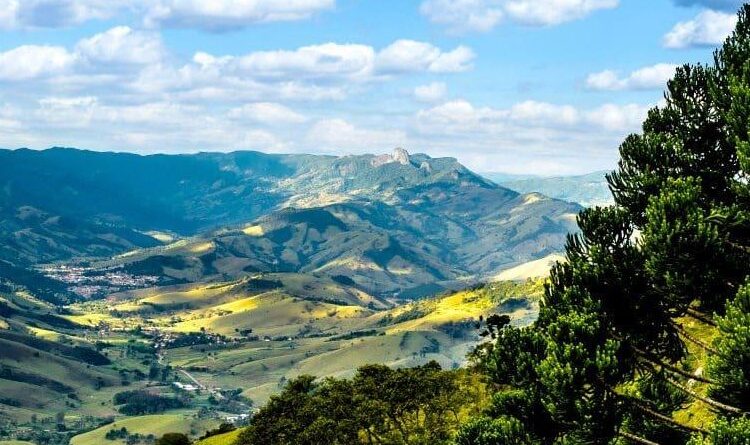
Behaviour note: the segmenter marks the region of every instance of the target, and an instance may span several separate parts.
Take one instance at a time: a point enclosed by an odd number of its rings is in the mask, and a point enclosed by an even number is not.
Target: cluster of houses
[[[85,267],[64,265],[55,265],[53,266],[45,266],[41,271],[45,276],[70,285],[71,291],[85,298],[90,298],[94,296],[125,289],[142,288],[152,286],[159,282],[159,276],[138,276],[132,275],[120,269],[93,270]]]
[[[201,389],[199,386],[192,384],[187,384],[179,382],[174,382],[173,381],[172,386],[180,390],[182,390],[188,392],[195,392]]]

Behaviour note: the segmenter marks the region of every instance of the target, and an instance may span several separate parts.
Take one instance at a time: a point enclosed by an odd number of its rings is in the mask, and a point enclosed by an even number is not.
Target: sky
[[[280,153],[352,154],[388,152],[397,146],[434,156],[452,156],[476,171],[565,176],[616,167],[619,144],[628,133],[637,132],[648,109],[662,102],[664,86],[678,64],[710,62],[714,50],[734,28],[738,0],[212,0],[0,0],[0,148],[63,146],[144,154],[247,150]]]

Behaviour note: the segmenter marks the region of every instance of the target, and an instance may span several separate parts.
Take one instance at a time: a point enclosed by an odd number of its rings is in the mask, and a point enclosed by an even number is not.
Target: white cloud
[[[307,142],[319,150],[338,152],[351,152],[351,150],[370,150],[376,152],[390,149],[396,146],[405,145],[407,137],[404,132],[396,130],[380,130],[361,128],[343,119],[326,119],[315,123],[306,136]]]
[[[581,110],[569,105],[562,105],[533,101],[523,101],[505,109],[498,109],[490,107],[477,107],[465,100],[455,100],[418,112],[417,121],[421,128],[427,131],[469,133],[478,131],[489,132],[506,131],[510,129],[522,127],[529,128],[555,129],[576,128],[582,129],[594,127],[605,130],[618,132],[636,130],[646,115],[648,107],[633,104],[625,105],[607,104],[591,110]]]
[[[133,105],[109,104],[93,96],[75,97],[47,97],[39,100],[37,109],[24,113],[29,134],[35,135],[36,144],[57,145],[71,140],[71,145],[97,147],[103,144],[106,149],[126,149],[141,152],[192,152],[206,150],[258,149],[269,151],[280,151],[290,148],[284,141],[271,132],[218,116],[210,109],[196,105],[189,105],[168,101],[157,101]]]
[[[420,7],[420,12],[434,23],[448,26],[451,31],[456,32],[474,31],[485,32],[490,30],[500,23],[504,16],[503,1],[481,0],[425,0]]]
[[[663,43],[666,48],[683,48],[701,46],[711,46],[721,44],[726,37],[732,32],[737,22],[737,15],[709,10],[705,10],[691,20],[677,23],[663,38]]]
[[[76,57],[63,47],[55,46],[24,45],[4,52],[0,52],[0,81],[21,81],[65,72],[72,66]]]
[[[0,81],[29,81],[27,92],[33,96],[68,94],[126,98],[132,103],[167,99],[180,102],[213,102],[235,107],[242,103],[330,100],[341,100],[353,94],[360,93],[375,84],[393,80],[399,76],[423,73],[452,73],[469,69],[475,53],[462,45],[447,52],[429,43],[401,40],[379,51],[368,45],[332,42],[286,50],[252,52],[242,55],[215,55],[198,51],[188,62],[178,62],[177,55],[169,53],[158,33],[119,26],[79,41],[71,50],[60,46],[22,46],[0,54]]]
[[[454,73],[467,71],[472,69],[471,61],[475,58],[474,52],[469,48],[465,46],[460,46],[449,52],[442,53],[435,61],[430,64],[429,71],[439,73]]]
[[[635,90],[656,89],[665,87],[667,81],[674,76],[677,65],[671,64],[662,63],[641,68],[632,72],[626,76],[622,77],[616,71],[608,70],[590,74],[586,80],[585,85],[588,89],[602,91],[631,90]]]
[[[77,52],[85,59],[97,63],[149,64],[158,62],[163,58],[166,51],[158,34],[139,31],[135,31],[125,26],[119,26],[89,38],[81,40],[76,47]]]
[[[433,82],[429,84],[417,86],[414,90],[414,95],[417,100],[423,102],[434,102],[443,98],[447,93],[447,85],[443,82]]]
[[[54,28],[71,26],[80,24],[90,20],[98,20],[107,19],[124,10],[133,8],[141,4],[143,0],[0,0],[0,29],[47,28]]]
[[[289,124],[302,123],[307,120],[305,116],[283,105],[277,103],[263,102],[244,104],[243,106],[231,109],[228,113],[228,116],[233,119],[253,121],[268,124]]]
[[[309,18],[315,14],[335,7],[335,0],[152,0],[0,0],[0,29],[53,28],[77,25],[92,20],[102,20],[111,18],[123,12],[130,12],[134,15],[142,18],[143,23],[151,27],[198,28],[213,31],[223,31],[245,27],[258,23],[301,20]]]
[[[596,125],[606,130],[615,131],[634,131],[638,129],[645,118],[650,107],[636,104],[620,105],[606,104],[585,113],[585,120],[589,123]]]
[[[542,102],[532,101],[525,101],[512,106],[509,113],[509,117],[514,120],[528,124],[555,125],[573,125],[579,122],[579,113],[573,106],[567,105],[559,105]]]
[[[372,71],[375,55],[373,48],[367,45],[326,43],[327,44],[306,46],[292,51],[262,51],[231,59],[218,59],[210,62],[228,65],[233,69],[250,76],[264,78],[314,78],[337,77],[355,79],[369,76]]]
[[[155,2],[147,8],[145,15],[144,22],[147,26],[156,26],[182,28],[198,28],[214,31],[223,31],[241,28],[258,23],[285,21],[293,21],[306,19],[319,12],[332,9],[335,5],[335,0],[214,0],[210,1],[200,0],[161,0]]]
[[[423,0],[419,11],[431,21],[446,26],[453,32],[464,32],[468,31],[485,32],[494,28],[506,17],[514,22],[526,25],[537,26],[555,25],[583,18],[598,10],[616,8],[619,4],[619,0]]]
[[[554,25],[581,19],[598,10],[616,8],[619,4],[619,0],[509,0],[506,5],[506,11],[510,17],[523,24],[539,26]]]
[[[410,135],[410,144],[429,147],[430,153],[444,153],[455,156],[458,152],[460,160],[469,166],[480,171],[498,171],[547,174],[583,173],[598,168],[614,165],[617,159],[617,149],[624,136],[639,129],[649,107],[633,104],[625,105],[607,104],[590,108],[581,108],[565,105],[531,101],[522,102],[503,108],[477,106],[465,100],[454,100],[417,112],[413,122],[414,133]]]
[[[735,12],[742,6],[745,1],[743,0],[675,0],[675,4],[679,6],[701,6],[715,10],[723,10],[731,12]]]
[[[466,47],[460,46],[450,52],[444,52],[432,44],[411,40],[402,39],[396,41],[379,52],[375,61],[377,71],[384,73],[397,73],[423,71],[428,71],[440,73],[461,72],[471,69],[470,63],[475,57],[473,51]]]

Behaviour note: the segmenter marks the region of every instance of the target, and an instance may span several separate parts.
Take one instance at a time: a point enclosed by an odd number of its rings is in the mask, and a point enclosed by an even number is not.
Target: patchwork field
[[[109,299],[79,303],[58,310],[26,294],[15,293],[2,297],[0,376],[0,418],[24,428],[33,420],[52,428],[61,420],[66,427],[93,430],[75,437],[71,444],[125,443],[128,436],[106,435],[114,429],[126,428],[129,436],[145,437],[170,431],[185,432],[195,439],[234,414],[235,410],[263,404],[289,380],[304,373],[319,376],[349,376],[362,364],[381,363],[396,367],[413,366],[435,360],[447,369],[463,365],[468,351],[482,339],[477,323],[492,313],[508,313],[516,324],[524,324],[535,317],[543,281],[498,282],[413,302],[383,301],[355,288],[324,278],[292,274],[264,274],[226,282],[170,286],[113,294]],[[141,391],[186,401],[183,408],[137,417],[124,416],[113,398],[128,391]],[[171,387],[173,382],[194,387],[187,392]],[[98,426],[109,417],[114,423]],[[230,403],[225,396],[237,397]]]

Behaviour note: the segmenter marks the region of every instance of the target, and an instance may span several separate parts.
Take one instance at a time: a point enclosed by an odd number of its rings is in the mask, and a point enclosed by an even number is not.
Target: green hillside
[[[391,154],[347,156],[276,155],[248,152],[142,156],[58,148],[40,151],[0,149],[0,183],[5,191],[0,198],[0,283],[11,289],[22,287],[49,301],[62,302],[103,296],[136,287],[236,279],[251,273],[293,272],[342,281],[378,298],[416,298],[482,281],[502,270],[561,251],[566,235],[575,230],[574,217],[581,207],[535,194],[523,195],[497,185],[466,169],[453,158],[435,158],[398,149]],[[63,266],[85,269],[86,280],[82,282]],[[122,279],[106,279],[109,273],[125,275]]]
[[[294,274],[270,274],[223,283],[184,285],[127,292],[113,296],[108,302],[94,301],[56,307],[23,292],[4,294],[0,300],[0,344],[4,353],[0,356],[0,424],[13,425],[0,433],[23,439],[40,440],[39,431],[56,428],[58,413],[64,413],[62,436],[91,428],[92,432],[76,436],[71,443],[95,443],[114,428],[111,419],[128,430],[128,435],[158,435],[170,431],[183,431],[196,438],[235,412],[247,412],[249,406],[261,406],[288,381],[304,374],[346,377],[358,367],[375,362],[397,367],[416,366],[435,360],[448,370],[464,363],[467,352],[482,339],[474,323],[495,312],[508,313],[520,326],[534,320],[542,290],[541,281],[495,283],[397,306],[335,281]],[[184,407],[145,417],[124,417],[115,399],[118,393],[142,390],[165,398],[186,398]],[[194,378],[205,388],[199,393],[183,393],[169,385],[174,381],[192,384]],[[225,394],[220,405],[209,401],[218,394]],[[240,387],[241,393],[227,393]]]

